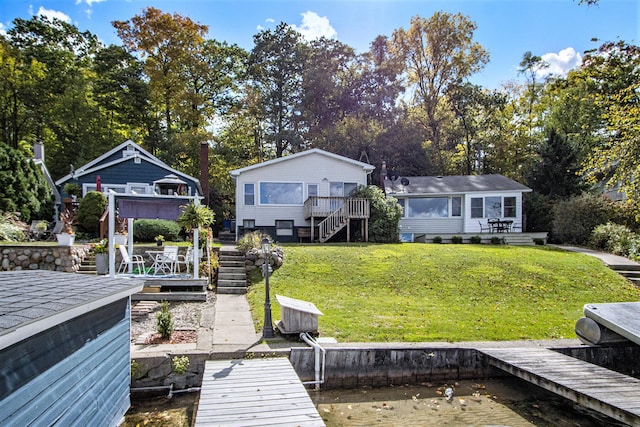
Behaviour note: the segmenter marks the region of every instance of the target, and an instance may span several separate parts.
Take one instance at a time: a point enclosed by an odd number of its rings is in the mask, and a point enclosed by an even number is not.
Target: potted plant
[[[103,275],[108,273],[108,258],[109,252],[108,241],[107,239],[103,239],[97,243],[93,246],[93,250],[95,255],[95,259],[97,274]]]
[[[165,241],[165,237],[162,235],[157,235],[154,239],[156,242],[157,246],[162,246],[164,241]]]
[[[73,229],[76,219],[75,211],[67,209],[60,214],[60,220],[63,224],[62,229],[60,233],[55,235],[57,239],[59,245],[64,246],[72,246],[74,242],[75,237],[75,233]]]
[[[178,225],[184,228],[187,232],[191,233],[194,229],[198,229],[208,227],[214,222],[214,212],[208,207],[204,205],[197,205],[193,202],[188,202],[190,203],[182,207],[182,211],[179,216],[177,221]],[[194,248],[197,252],[199,257],[203,254],[201,248]],[[207,241],[201,240],[203,244]]]

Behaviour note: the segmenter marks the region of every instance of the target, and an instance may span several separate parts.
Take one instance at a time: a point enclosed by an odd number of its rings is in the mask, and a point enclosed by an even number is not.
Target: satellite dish
[[[404,187],[405,186],[409,185],[410,181],[407,178],[403,177],[401,179],[401,183]]]

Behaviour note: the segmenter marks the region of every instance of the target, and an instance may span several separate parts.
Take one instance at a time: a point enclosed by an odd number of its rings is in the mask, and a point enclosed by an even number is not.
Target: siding
[[[3,363],[24,366],[22,373],[3,383],[3,387],[17,387],[10,390],[4,389],[5,398],[0,401],[0,426],[54,425],[69,426],[75,425],[118,426],[129,406],[130,362],[129,321],[130,308],[128,299],[123,299],[53,328],[23,342],[17,343],[0,353]],[[102,326],[95,327],[96,318],[105,318],[105,313],[109,313]],[[41,346],[37,350],[28,342],[35,339]],[[80,346],[74,338],[79,336],[86,341]],[[48,357],[53,361],[48,367],[44,363]],[[67,337],[67,341],[58,338],[61,334]],[[25,374],[32,376],[27,382],[24,378]],[[16,381],[21,374],[22,380]],[[22,359],[15,359],[20,354]]]
[[[309,226],[310,222],[304,219],[304,206],[277,206],[259,205],[260,191],[259,185],[260,181],[279,182],[302,182],[304,189],[303,201],[307,198],[307,184],[318,184],[318,196],[329,196],[329,182],[353,182],[362,185],[367,185],[367,173],[360,166],[326,156],[319,153],[312,154],[242,172],[236,180],[236,224],[241,228],[243,219],[254,219],[256,227],[274,227],[276,220],[294,220],[294,226]],[[255,206],[244,206],[244,183],[253,183],[255,187]]]
[[[461,233],[463,229],[464,221],[462,218],[422,218],[424,219],[415,218],[409,219],[403,218],[400,223],[401,227],[401,233],[413,233],[415,238],[421,234],[428,233],[428,234],[439,233],[447,234],[454,233]]]

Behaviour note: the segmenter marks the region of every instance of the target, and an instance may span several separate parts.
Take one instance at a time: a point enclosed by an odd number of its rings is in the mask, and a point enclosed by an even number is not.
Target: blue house
[[[106,278],[39,270],[0,272],[0,388],[0,426],[55,425],[119,426],[130,405],[129,391],[130,381],[130,295],[142,289],[143,281]]]
[[[65,184],[70,183],[78,184],[82,189],[83,195],[90,191],[96,191],[100,186],[100,191],[107,193],[110,189],[117,193],[136,194],[175,194],[190,196],[203,196],[203,191],[199,180],[170,167],[166,164],[131,140],[130,139],[90,162],[78,168],[55,182],[59,189],[63,190]],[[70,196],[62,192],[64,198]]]

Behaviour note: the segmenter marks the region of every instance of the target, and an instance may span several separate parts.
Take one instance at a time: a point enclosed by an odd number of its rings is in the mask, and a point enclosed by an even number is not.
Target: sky
[[[281,21],[291,25],[309,39],[323,36],[336,39],[354,48],[359,54],[367,51],[372,41],[379,35],[389,36],[400,27],[407,29],[413,16],[428,18],[438,11],[464,14],[478,25],[473,37],[490,53],[490,61],[484,69],[470,78],[472,82],[490,89],[499,89],[505,82],[524,79],[517,71],[524,53],[528,51],[543,58],[550,66],[544,73],[564,74],[570,69],[580,65],[584,51],[598,47],[602,42],[622,40],[635,45],[640,44],[640,0],[601,0],[594,6],[581,5],[575,0],[219,0],[0,0],[0,34],[11,28],[14,18],[30,19],[34,15],[55,16],[76,26],[82,31],[88,30],[99,37],[103,43],[122,45],[111,22],[115,20],[126,21],[141,13],[145,7],[154,7],[168,13],[182,15],[209,27],[209,38],[238,45],[247,50],[253,49],[253,36],[262,30],[274,29]]]

